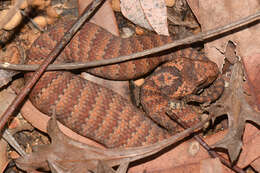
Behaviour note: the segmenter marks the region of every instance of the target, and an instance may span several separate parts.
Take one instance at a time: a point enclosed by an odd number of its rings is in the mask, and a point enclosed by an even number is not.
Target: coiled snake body
[[[116,147],[122,147],[139,146],[154,143],[158,141],[169,137],[171,133],[158,125],[160,125],[172,130],[176,129],[176,124],[164,115],[160,116],[160,114],[165,114],[163,106],[167,106],[168,101],[161,101],[166,95],[168,99],[177,99],[189,95],[196,98],[194,94],[200,89],[207,86],[217,78],[218,70],[216,65],[194,51],[188,50],[164,54],[157,54],[152,57],[129,61],[123,63],[100,67],[86,70],[90,73],[107,79],[120,80],[134,79],[149,73],[159,65],[165,62],[170,62],[155,70],[155,74],[149,77],[142,90],[141,97],[145,113],[137,108],[119,95],[111,90],[84,79],[70,72],[63,71],[47,72],[43,75],[31,92],[29,97],[33,104],[41,111],[46,114],[51,115],[53,108],[55,108],[57,119],[66,126],[79,134],[90,138],[111,148]],[[106,59],[129,54],[165,44],[173,41],[170,37],[160,36],[153,34],[145,36],[135,37],[124,39],[114,36],[105,30],[93,24],[87,23],[74,37],[70,43],[53,63],[76,62],[87,62],[106,58]],[[28,52],[27,64],[40,64],[73,22],[62,22],[55,26],[46,33],[42,34],[33,44]],[[194,122],[198,121],[197,117],[193,115],[185,118]],[[25,76],[26,81],[30,79],[31,73],[27,73]],[[156,88],[164,92],[160,95]],[[157,123],[150,119],[147,115],[157,121]],[[216,94],[213,99],[217,98],[220,94]],[[198,60],[190,60],[189,57]],[[187,57],[189,58],[177,58],[179,57]],[[152,106],[152,110],[148,109]]]

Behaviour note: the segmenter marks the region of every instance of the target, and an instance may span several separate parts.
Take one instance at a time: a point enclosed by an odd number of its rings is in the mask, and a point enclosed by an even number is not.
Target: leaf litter
[[[242,76],[247,76],[247,74],[243,74],[239,69],[243,69],[241,63],[236,63],[233,68],[232,74],[233,74],[233,80],[231,75],[229,86],[226,90],[226,94],[224,93],[223,97],[208,109],[212,113],[220,115],[223,114],[227,114],[229,119],[229,129],[227,135],[220,141],[214,146],[220,147],[227,148],[230,155],[232,161],[238,160],[238,156],[241,151],[242,143],[242,138],[246,121],[252,121],[259,125],[259,113],[253,109],[251,105],[248,104],[248,100],[246,100],[247,94],[246,96],[245,91],[242,86],[244,82]],[[243,43],[239,40],[239,36],[232,39],[228,38],[228,41],[232,40],[236,45],[239,45],[237,51],[239,56],[244,57],[243,62],[245,66],[244,73],[253,74],[258,74],[253,72],[248,64],[254,64],[255,61],[251,61],[247,60],[248,58],[255,59],[254,55],[250,55],[251,49],[253,53],[258,49],[252,45],[249,40],[245,43]],[[206,49],[206,53],[210,55],[209,57],[213,57],[216,55],[216,51],[215,47],[217,47],[218,55],[223,55],[224,49],[223,49],[227,44],[227,40],[223,40],[225,41],[220,44],[220,48],[218,45],[208,45],[212,42],[207,43],[205,47]],[[90,165],[95,165],[95,168],[99,168],[99,172],[110,171],[110,167],[101,161],[93,159],[93,163],[89,162]],[[231,9],[221,10],[221,14],[225,10],[229,12],[236,11],[241,11],[236,9],[232,9],[235,7],[248,6],[252,7],[252,5],[244,4],[241,2],[235,2]],[[61,165],[55,161],[48,160],[48,164],[54,172],[60,169]],[[254,82],[257,77],[250,75],[247,78],[253,88],[255,88],[258,86],[256,82]],[[200,1],[204,8],[198,8],[200,12],[210,14],[209,12],[205,12],[206,7],[207,3],[203,1]],[[202,21],[202,29],[204,29],[211,26],[211,25]],[[211,13],[212,17],[204,16],[211,20],[215,16],[219,16],[214,13]],[[220,60],[224,58],[219,58],[214,60],[219,63],[220,67],[222,65]],[[210,54],[208,50],[210,48],[214,48],[214,53]],[[249,33],[252,35],[256,30],[254,27]],[[258,93],[253,91],[252,97],[257,96]],[[222,0],[216,5],[223,5]],[[244,5],[239,6],[235,3],[240,3]],[[201,17],[198,17],[200,23],[201,22]],[[216,21],[212,20],[212,23],[217,23]],[[233,85],[237,90],[232,89]],[[245,46],[245,44],[249,45],[249,48]],[[195,7],[190,6],[193,10]],[[258,66],[253,69],[257,70]],[[241,81],[239,82],[232,82],[233,81]],[[233,15],[232,13],[227,16]],[[234,79],[234,76],[238,77]],[[227,57],[230,55],[226,55]],[[239,99],[238,101],[235,99]],[[237,76],[242,75],[239,77]]]

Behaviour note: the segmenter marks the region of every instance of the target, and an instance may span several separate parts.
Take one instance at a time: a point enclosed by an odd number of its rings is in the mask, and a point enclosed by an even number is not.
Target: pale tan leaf
[[[140,0],[140,3],[143,10],[146,18],[151,26],[154,30],[155,32],[161,35],[169,35],[168,29],[167,18],[167,9],[164,0]]]
[[[169,35],[168,31],[167,20],[167,11],[166,7],[165,2],[164,0],[122,0],[120,6],[121,4],[121,10],[123,15],[131,21],[136,24],[149,30],[153,30],[159,34],[165,35]]]
[[[124,16],[131,21],[136,24],[149,30],[154,30],[148,22],[145,16],[144,12],[142,8],[139,0],[122,0],[120,5],[121,7],[121,11]]]

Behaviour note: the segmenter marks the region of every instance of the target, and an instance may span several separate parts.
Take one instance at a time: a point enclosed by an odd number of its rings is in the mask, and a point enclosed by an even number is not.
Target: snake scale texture
[[[32,103],[41,111],[46,114],[51,115],[55,108],[57,119],[62,123],[77,133],[92,139],[110,148],[139,146],[154,143],[160,140],[168,138],[171,134],[166,130],[158,125],[148,117],[140,110],[116,93],[111,90],[80,77],[70,72],[64,71],[57,71],[53,72],[46,72],[37,83],[31,92],[29,97]],[[102,28],[90,23],[86,23],[74,37],[69,44],[53,63],[77,62],[87,62],[102,59],[107,59],[123,55],[127,55],[157,46],[160,46],[173,41],[170,37],[161,36],[153,34],[124,39],[114,36]],[[184,51],[178,51],[174,53],[160,54],[153,55],[153,57],[130,61],[118,64],[100,67],[86,70],[90,73],[107,79],[120,80],[126,80],[138,78],[150,72],[164,62],[174,59],[179,56],[192,57],[198,57],[198,54],[189,50]],[[38,64],[42,62],[72,24],[72,22],[60,22],[38,38],[27,52],[28,58],[26,64]],[[24,78],[28,81],[33,73],[26,73]],[[196,122],[197,118],[193,116],[186,120],[192,119]]]

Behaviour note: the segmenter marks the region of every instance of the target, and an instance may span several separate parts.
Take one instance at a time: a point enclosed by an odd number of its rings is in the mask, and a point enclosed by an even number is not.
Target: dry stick
[[[216,152],[210,149],[212,148],[198,135],[193,136],[193,138],[195,138],[204,149],[208,151],[209,155],[214,158],[218,157],[222,163],[223,164],[234,171],[238,173],[246,173],[241,168],[235,165],[233,166],[230,161],[229,161],[222,156],[220,155]],[[183,121],[173,113],[169,112],[170,113],[167,113],[170,117],[177,121],[180,126],[185,129],[191,128],[190,127],[187,123]]]
[[[105,2],[105,0],[93,0],[91,4],[87,7],[81,17],[80,16],[70,29],[66,32],[64,36],[59,42],[48,56],[48,58],[40,65],[39,69],[35,72],[30,81],[27,82],[25,86],[17,96],[12,103],[7,109],[3,115],[0,119],[0,130],[3,129],[4,125],[5,125],[9,118],[14,112],[18,106],[22,103],[24,99],[29,93],[32,87],[33,87],[40,77],[44,72],[47,67],[59,54],[69,42],[71,39],[79,29],[84,23],[86,20],[90,18],[90,15],[92,15],[96,8],[100,7],[103,2]]]
[[[116,58],[93,61],[86,63],[69,63],[65,64],[53,65],[48,66],[47,70],[68,70],[86,68],[95,67],[105,65],[113,64],[123,62],[140,58],[151,54],[156,53],[176,47],[182,45],[189,44],[205,40],[219,35],[230,31],[236,29],[240,27],[256,21],[260,19],[260,12],[258,12],[254,14],[231,23],[227,25],[210,30],[199,33],[199,34],[184,38],[184,39],[177,40],[172,43],[167,44],[162,46],[150,49],[144,50],[144,51],[125,56],[121,56]],[[38,65],[17,65],[6,63],[2,64],[0,64],[0,68],[4,69],[15,70],[30,71],[34,71],[40,66]]]

